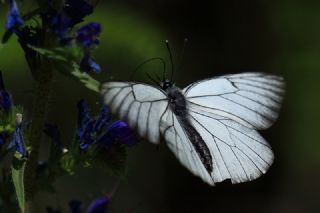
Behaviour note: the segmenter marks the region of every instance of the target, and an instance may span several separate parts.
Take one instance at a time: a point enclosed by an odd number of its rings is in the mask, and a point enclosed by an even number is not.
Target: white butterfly
[[[170,149],[174,153],[181,163],[195,175],[201,177],[203,181],[211,185],[230,178],[232,183],[238,183],[253,180],[264,174],[273,162],[274,156],[270,146],[260,135],[257,130],[269,128],[277,118],[284,91],[284,82],[281,77],[260,73],[245,73],[241,74],[229,75],[198,81],[181,90],[168,80],[161,82],[161,88],[142,83],[130,82],[107,82],[102,85],[101,92],[105,104],[110,106],[112,113],[118,114],[120,118],[126,120],[132,128],[136,129],[140,136],[145,138],[157,145],[163,138]]]

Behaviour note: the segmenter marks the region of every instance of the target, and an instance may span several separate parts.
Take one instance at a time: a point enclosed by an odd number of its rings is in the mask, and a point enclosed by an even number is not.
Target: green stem
[[[35,193],[35,189],[36,171],[38,163],[39,151],[40,144],[42,137],[43,133],[43,129],[48,108],[49,97],[52,84],[53,73],[52,66],[47,59],[43,59],[42,68],[39,74],[39,78],[38,82],[37,91],[33,107],[32,116],[32,121],[30,131],[29,141],[32,149],[26,166],[25,175],[26,205],[26,213],[32,213],[32,203]]]

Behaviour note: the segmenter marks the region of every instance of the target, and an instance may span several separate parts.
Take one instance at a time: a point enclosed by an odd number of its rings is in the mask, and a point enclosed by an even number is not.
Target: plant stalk
[[[53,71],[52,67],[53,67],[48,59],[43,58],[42,63],[41,71],[39,72],[39,76],[37,89],[32,112],[32,117],[30,131],[29,140],[31,147],[31,151],[30,156],[27,162],[25,173],[25,182],[26,204],[26,213],[33,213],[32,209],[32,205],[33,199],[35,195],[36,173],[37,168],[38,164],[39,150],[42,137],[43,131],[44,126],[48,109],[48,104],[52,85]]]

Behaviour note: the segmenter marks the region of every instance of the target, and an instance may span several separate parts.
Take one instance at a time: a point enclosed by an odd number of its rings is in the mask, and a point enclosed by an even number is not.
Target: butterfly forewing
[[[155,143],[159,143],[160,139],[160,118],[165,112],[167,108],[168,102],[167,98],[164,92],[154,87],[147,85],[138,83],[130,82],[107,82],[102,85],[101,89],[101,93],[103,97],[104,103],[110,107],[112,113],[118,114],[120,118],[126,120],[132,128],[136,128],[140,136],[147,138],[150,142]]]
[[[183,91],[188,101],[197,108],[208,113],[212,112],[213,114],[222,115],[255,129],[265,129],[270,127],[274,122],[278,116],[278,113],[284,93],[284,83],[281,77],[259,73],[242,73],[244,74],[229,75],[211,79],[199,81],[192,84],[185,88]]]

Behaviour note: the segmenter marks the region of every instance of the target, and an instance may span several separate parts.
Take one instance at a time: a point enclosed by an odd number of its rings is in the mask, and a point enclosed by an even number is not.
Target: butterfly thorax
[[[178,116],[184,118],[188,118],[188,108],[186,99],[179,88],[173,85],[173,86],[170,87],[166,89],[166,92],[169,99],[169,104],[171,108],[175,113]]]

